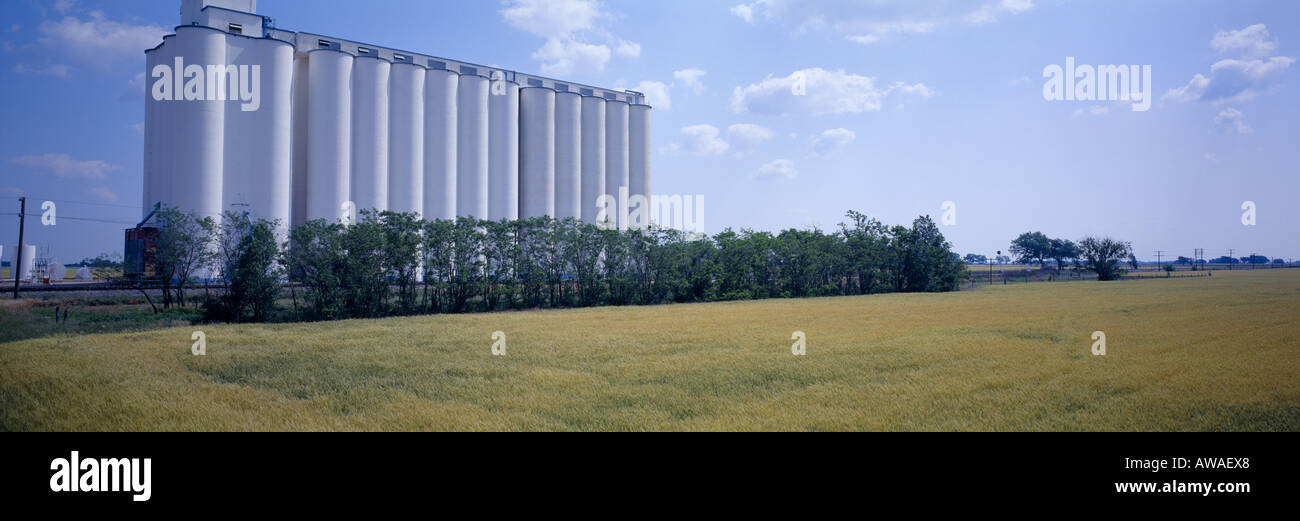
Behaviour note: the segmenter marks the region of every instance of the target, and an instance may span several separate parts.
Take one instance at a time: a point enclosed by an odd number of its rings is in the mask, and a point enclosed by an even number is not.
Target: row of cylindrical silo
[[[431,220],[468,216],[495,220],[547,216],[597,222],[597,203],[603,194],[617,198],[624,187],[632,195],[649,195],[649,106],[624,102],[622,95],[576,92],[532,78],[524,86],[502,72],[429,60],[417,62],[410,56],[355,53],[328,45],[296,53],[290,42],[231,34],[202,26],[182,26],[145,56],[151,76],[157,65],[194,64],[200,78],[213,75],[201,67],[217,64],[216,75],[243,65],[259,65],[260,106],[249,112],[236,100],[146,101],[144,195],[147,203],[159,202],[210,217],[230,210],[295,226],[313,218],[335,222],[365,209],[413,212]],[[615,202],[608,205],[606,218],[616,222],[620,206]],[[177,89],[190,87],[181,69]],[[234,100],[238,84],[227,97]]]

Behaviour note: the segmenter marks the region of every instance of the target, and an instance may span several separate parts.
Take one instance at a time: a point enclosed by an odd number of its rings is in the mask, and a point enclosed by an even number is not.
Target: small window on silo
[[[394,61],[401,61],[403,62],[407,61],[408,57],[402,54],[400,54],[394,53]]]
[[[229,32],[237,34],[242,34],[242,25],[235,23],[229,23],[228,26]]]
[[[326,49],[331,48],[332,44],[333,43],[329,41],[324,39],[321,39],[317,41],[320,48],[324,48]]]
[[[371,50],[368,48],[362,47],[358,47],[358,53],[363,55],[367,55],[371,54]]]

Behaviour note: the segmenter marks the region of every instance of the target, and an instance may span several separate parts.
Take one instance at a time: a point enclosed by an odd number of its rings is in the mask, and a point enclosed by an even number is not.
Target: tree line
[[[276,223],[227,212],[219,223],[167,208],[158,213],[159,234],[155,262],[166,305],[185,305],[184,287],[208,270],[219,286],[206,293],[200,304],[208,321],[325,320],[433,313],[453,313],[517,309],[628,305],[903,292],[956,291],[966,268],[929,216],[917,217],[910,226],[889,226],[852,210],[835,231],[789,229],[776,233],[728,229],[710,236],[657,227],[625,230],[609,229],[571,219],[536,218],[497,222],[477,219],[423,220],[413,213],[364,211],[354,224],[313,220],[289,230],[287,240],[276,238]],[[281,304],[284,280],[288,280],[288,303]]]

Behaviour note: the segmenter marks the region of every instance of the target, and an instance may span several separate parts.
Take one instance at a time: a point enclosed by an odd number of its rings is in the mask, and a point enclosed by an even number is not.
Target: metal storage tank
[[[519,215],[519,87],[517,83],[504,79],[503,73],[493,72],[496,76],[490,81],[489,104],[489,173],[488,194],[489,204],[487,218],[491,220],[516,220]]]
[[[431,67],[426,73],[425,96],[425,107],[423,204],[424,218],[432,220],[456,218],[457,172],[458,91],[459,75],[453,71]]]
[[[583,221],[592,224],[597,224],[597,201],[605,192],[605,147],[605,134],[606,111],[604,98],[592,96],[582,96],[581,145],[581,215]]]
[[[620,190],[628,187],[629,179],[629,133],[628,129],[629,109],[627,102],[607,98],[606,103],[606,178],[605,193],[614,197],[616,202],[609,207],[608,213],[611,223],[625,229],[627,223],[622,221],[619,209],[625,202],[620,204],[617,200],[620,194]]]
[[[351,143],[351,79],[353,67],[353,56],[330,48],[309,51],[308,102],[308,121],[310,129],[307,146],[308,164],[306,214],[307,220],[324,219],[328,222],[337,222],[342,214],[342,204],[350,199]]]
[[[629,130],[628,134],[629,142],[628,152],[629,172],[629,195],[640,195],[646,197],[642,211],[643,219],[647,221],[651,218],[649,205],[650,185],[650,106],[643,104],[634,104],[629,107]],[[650,222],[637,222],[630,225],[641,227],[647,226]],[[629,200],[629,214],[633,210],[631,201]]]
[[[520,115],[520,164],[520,218],[529,218],[543,216],[555,217],[555,104],[556,92],[550,88],[534,86],[521,88]]]
[[[292,119],[291,99],[292,87],[293,47],[286,42],[272,39],[228,35],[227,57],[229,65],[249,67],[240,70],[240,84],[259,82],[259,105],[253,110],[244,110],[243,101],[227,101],[225,114],[224,209],[235,212],[248,211],[251,218],[278,221],[277,236],[282,242],[286,237],[289,224],[292,177],[291,127]],[[240,100],[240,95],[236,93],[226,99]],[[255,72],[253,65],[260,66]]]
[[[167,130],[169,137],[163,145],[170,147],[173,155],[172,188],[172,200],[177,208],[201,216],[211,216],[219,222],[222,211],[225,101],[208,100],[206,91],[206,69],[201,64],[226,64],[226,33],[211,28],[199,26],[183,26],[176,29],[176,37],[167,43],[176,45],[176,53],[184,59],[185,69],[198,73],[198,78],[185,82],[184,94],[189,98],[204,98],[171,103],[174,107],[171,123]]]
[[[306,221],[307,193],[307,174],[309,169],[308,156],[308,136],[310,129],[308,122],[309,111],[308,96],[309,61],[307,54],[295,55],[294,66],[292,108],[292,144],[293,148],[292,167],[292,176],[291,227],[299,226]]]
[[[389,80],[392,62],[373,55],[361,55],[354,59],[352,95],[352,148],[351,197],[356,206],[359,220],[361,210],[366,209],[382,211],[387,209],[388,197],[388,152]]]
[[[389,133],[389,158],[388,209],[400,212],[414,212],[422,215],[423,208],[425,97],[425,69],[408,61],[396,61],[391,67]]]
[[[489,117],[489,79],[467,71],[459,77],[457,100],[457,196],[456,211],[458,216],[471,216],[482,219],[487,219],[488,207]]]
[[[581,97],[577,93],[564,91],[555,93],[555,165],[554,170],[555,218],[581,218],[582,210],[581,151],[582,139],[581,130],[582,110]]]
[[[3,249],[9,252],[10,273],[8,279],[13,280],[16,273],[19,280],[29,280],[35,270],[36,247],[33,245],[24,245],[21,247],[22,259],[22,263],[19,269],[16,257],[19,251],[18,246],[11,246]]]

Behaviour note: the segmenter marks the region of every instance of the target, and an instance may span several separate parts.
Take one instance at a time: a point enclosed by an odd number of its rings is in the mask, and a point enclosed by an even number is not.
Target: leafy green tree
[[[206,319],[234,322],[264,322],[273,319],[275,311],[275,303],[281,291],[279,282],[283,275],[282,267],[277,263],[280,253],[275,234],[278,223],[264,220],[250,220],[247,215],[225,212],[216,240],[221,280],[225,289],[222,294],[214,298],[209,298],[204,304],[204,314]]]
[[[1058,271],[1064,269],[1065,261],[1077,258],[1079,254],[1079,248],[1077,244],[1067,239],[1050,239],[1050,246],[1048,256],[1056,262]]]
[[[1009,251],[1015,258],[1017,262],[1030,264],[1035,261],[1041,266],[1045,258],[1050,257],[1052,250],[1052,240],[1039,231],[1023,233],[1012,241]]]
[[[1098,279],[1103,281],[1116,280],[1122,273],[1121,264],[1126,257],[1132,259],[1131,246],[1127,243],[1109,238],[1085,237],[1079,241],[1080,256],[1084,261],[1085,266],[1098,274]]]

